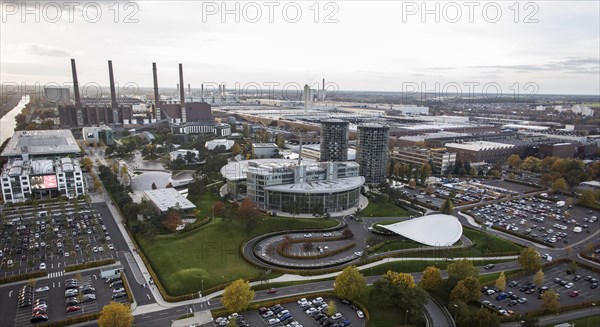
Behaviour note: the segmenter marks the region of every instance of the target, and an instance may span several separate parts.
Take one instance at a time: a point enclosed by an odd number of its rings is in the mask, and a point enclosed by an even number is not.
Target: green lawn
[[[425,270],[428,266],[434,266],[442,270],[445,270],[448,264],[453,263],[448,261],[420,261],[416,260],[414,261],[399,261],[386,263],[361,271],[365,276],[380,275],[385,273],[389,270],[400,272],[421,272]],[[511,260],[490,260],[482,261],[476,260],[478,261],[472,261],[475,266],[478,266],[489,263],[498,263],[510,261]]]
[[[582,326],[600,326],[600,315],[594,315],[596,316],[592,316],[573,320],[566,321],[576,327]],[[542,325],[545,326],[554,326],[557,324],[553,323],[548,325]]]
[[[393,251],[403,249],[407,249],[416,248],[427,247],[425,246],[414,242],[408,241],[394,241],[384,245],[380,248],[375,251],[375,253],[384,253],[388,251]]]
[[[398,206],[391,202],[387,202],[378,203],[370,202],[368,206],[361,211],[361,215],[365,217],[397,217],[408,216],[408,211]]]
[[[239,252],[242,243],[252,237],[279,230],[311,228],[327,228],[336,226],[338,222],[334,220],[324,219],[297,219],[270,217],[260,218],[255,228],[248,232],[243,222],[236,221],[226,224],[219,218],[193,231],[179,235],[160,235],[148,239],[138,234],[138,240],[141,247],[168,294],[175,296],[200,291],[203,285],[204,289],[223,284],[238,278],[260,278],[264,271],[246,262]],[[278,276],[272,273],[269,278]]]
[[[511,252],[515,251],[518,252],[521,250],[521,246],[488,233],[467,228],[463,228],[463,234],[473,242],[477,244],[472,248],[473,252],[479,255],[482,255],[490,253],[496,253]]]
[[[209,192],[204,192],[203,194],[198,196],[190,195],[188,199],[196,206],[196,210],[199,214],[198,217],[203,218],[207,216],[212,216],[212,206],[216,201],[221,201],[220,196],[212,194]],[[214,187],[220,188],[223,184],[219,184]]]

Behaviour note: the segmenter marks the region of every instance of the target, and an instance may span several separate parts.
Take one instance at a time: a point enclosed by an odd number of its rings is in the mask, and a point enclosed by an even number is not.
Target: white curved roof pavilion
[[[430,246],[449,246],[454,244],[461,238],[463,231],[462,225],[455,216],[443,214],[436,214],[415,218],[410,220],[388,225],[379,225],[379,226],[412,240]]]

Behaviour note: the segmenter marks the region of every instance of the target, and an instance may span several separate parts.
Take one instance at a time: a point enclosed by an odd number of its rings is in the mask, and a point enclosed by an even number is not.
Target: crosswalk
[[[47,278],[52,279],[50,278],[55,278],[63,276],[65,271],[63,269],[62,271],[54,272],[49,273],[47,277]]]

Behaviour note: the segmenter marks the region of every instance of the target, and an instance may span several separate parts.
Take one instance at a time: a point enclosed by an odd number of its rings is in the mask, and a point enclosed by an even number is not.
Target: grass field
[[[255,267],[244,260],[240,253],[242,243],[252,237],[275,231],[290,229],[317,228],[317,229],[333,227],[339,223],[335,220],[323,219],[297,219],[266,217],[260,220],[250,233],[243,222],[235,221],[228,224],[223,222],[220,218],[216,218],[205,226],[181,235],[160,235],[148,239],[138,234],[139,244],[153,267],[167,293],[174,296],[196,292],[240,278],[258,278],[265,274],[263,270]],[[272,274],[264,277],[272,278],[278,275]]]
[[[417,260],[413,261],[400,261],[385,263],[381,265],[371,268],[360,271],[366,276],[380,275],[385,273],[389,270],[400,272],[421,272],[425,270],[428,266],[434,266],[444,271],[448,265],[453,262],[443,261],[420,261]],[[510,261],[511,260],[492,260],[480,261],[472,261],[475,266],[478,266],[489,263],[498,263]]]
[[[372,287],[368,286],[365,294],[361,296],[358,300],[361,303],[366,306],[369,313],[370,320],[366,324],[367,327],[384,327],[401,326],[405,324],[406,314],[402,310],[394,309],[387,309],[381,308],[378,304],[374,303],[370,300],[369,293]]]
[[[395,205],[394,203],[386,201],[386,202],[377,203],[371,202],[369,204],[366,208],[361,211],[361,215],[365,217],[399,217],[408,216],[408,211],[402,208]]]

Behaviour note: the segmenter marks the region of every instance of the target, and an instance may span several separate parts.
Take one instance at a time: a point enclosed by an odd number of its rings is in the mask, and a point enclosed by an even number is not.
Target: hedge
[[[37,278],[42,277],[47,275],[47,272],[41,271],[36,271],[38,272],[34,272],[23,274],[8,276],[0,278],[0,284],[10,283],[13,282],[31,279],[32,278]]]
[[[121,271],[120,274],[121,279],[123,284],[123,286],[126,291],[127,296],[129,303],[133,303],[132,293],[129,285],[125,275],[123,271]]]
[[[65,267],[65,272],[69,272],[74,271],[91,268],[96,267],[113,264],[115,263],[115,259],[103,259],[105,260],[93,261],[80,264],[70,265]]]
[[[98,320],[100,315],[100,313],[92,313],[94,314],[90,314],[74,317],[73,317],[63,320],[55,322],[43,324],[42,324],[38,326],[47,327],[58,327],[69,326],[80,323]]]
[[[344,246],[337,248],[334,250],[329,251],[314,255],[307,255],[307,256],[284,253],[278,246],[277,252],[280,255],[287,258],[296,259],[318,259],[331,256],[349,249],[355,247],[356,243],[353,242]]]

